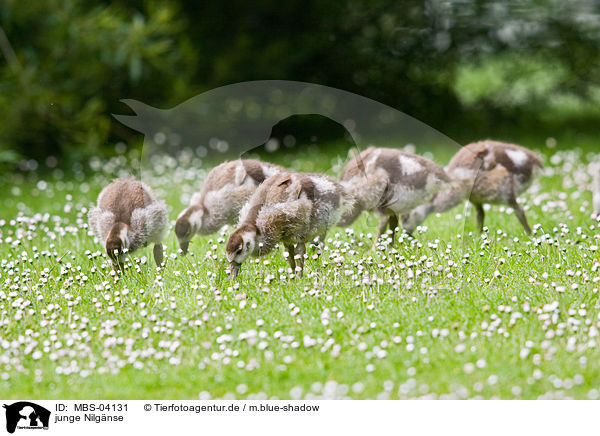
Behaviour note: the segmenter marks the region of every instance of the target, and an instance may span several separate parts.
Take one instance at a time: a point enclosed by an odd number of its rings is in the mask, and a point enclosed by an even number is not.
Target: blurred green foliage
[[[109,5],[87,0],[50,0],[42,2],[25,2],[9,0],[2,3],[1,14],[3,28],[16,54],[15,60],[9,57],[10,47],[4,47],[6,63],[0,68],[0,111],[2,118],[0,125],[0,139],[3,149],[11,148],[23,155],[37,157],[55,154],[65,154],[74,159],[92,152],[105,145],[110,134],[120,136],[119,128],[110,118],[111,111],[120,110],[119,99],[134,93],[136,89],[145,90],[142,97],[151,100],[156,104],[178,96],[172,92],[189,81],[194,54],[184,34],[184,22],[179,19],[177,5],[166,2],[147,2],[143,9],[128,8],[117,3]]]
[[[57,0],[36,1],[4,0],[0,5],[0,114],[0,161],[26,156],[64,155],[76,160],[120,140],[127,142],[140,137],[113,120],[109,114],[127,112],[118,100],[130,97],[161,108],[173,106],[205,90],[235,82],[258,79],[282,79],[308,81],[349,90],[393,106],[461,140],[473,139],[477,135],[493,136],[505,126],[512,128],[558,128],[573,120],[584,120],[576,125],[593,127],[600,117],[600,2],[593,0],[450,0],[349,0],[337,3],[328,0],[246,1],[149,0],[145,1]]]

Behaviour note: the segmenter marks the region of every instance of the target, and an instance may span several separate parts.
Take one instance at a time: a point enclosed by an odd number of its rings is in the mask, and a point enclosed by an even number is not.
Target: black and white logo
[[[2,405],[6,410],[6,428],[9,433],[14,433],[16,429],[28,429],[28,430],[43,429],[48,430],[51,411],[43,407],[31,402],[21,401],[23,402],[17,402],[10,405]]]

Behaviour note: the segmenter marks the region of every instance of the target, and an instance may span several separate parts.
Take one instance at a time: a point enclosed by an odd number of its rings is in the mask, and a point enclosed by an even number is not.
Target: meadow
[[[211,236],[194,238],[188,256],[180,256],[172,227],[166,236],[166,266],[157,270],[148,247],[130,256],[124,275],[115,273],[100,246],[87,231],[87,211],[104,185],[113,178],[128,173],[140,155],[124,153],[105,161],[97,158],[68,170],[31,161],[18,174],[3,174],[0,203],[0,397],[42,399],[116,399],[171,398],[304,399],[329,398],[377,399],[438,398],[562,398],[595,399],[600,397],[600,308],[597,297],[600,286],[600,222],[593,218],[587,164],[594,156],[594,143],[561,143],[550,139],[524,144],[543,154],[546,167],[522,199],[534,234],[527,236],[509,207],[494,206],[487,212],[485,233],[479,235],[469,206],[429,218],[413,237],[403,234],[393,246],[385,237],[372,249],[376,216],[365,214],[350,229],[332,228],[324,244],[310,248],[303,279],[292,278],[280,250],[245,264],[236,281],[230,281],[223,249],[230,228]],[[167,203],[173,221],[203,177],[192,156],[157,158],[147,181]],[[272,160],[298,170],[324,171],[336,176],[344,157],[335,145],[318,153],[276,154]],[[436,152],[434,159],[444,165],[449,156]]]

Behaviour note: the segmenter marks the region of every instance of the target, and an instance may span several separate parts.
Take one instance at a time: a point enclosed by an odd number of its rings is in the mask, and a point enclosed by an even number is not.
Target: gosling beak
[[[182,251],[183,255],[186,255],[188,251],[189,245],[189,241],[185,242],[180,242],[180,248]]]
[[[230,263],[230,270],[231,278],[234,279],[236,278],[239,272],[241,264],[233,261],[231,262]]]

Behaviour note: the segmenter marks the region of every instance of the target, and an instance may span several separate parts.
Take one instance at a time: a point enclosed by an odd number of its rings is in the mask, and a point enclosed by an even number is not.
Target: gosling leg
[[[389,220],[388,221],[389,227],[391,230],[391,237],[392,241],[391,242],[391,246],[393,246],[395,241],[395,231],[397,226],[398,228],[398,216],[394,214],[389,216]]]
[[[485,213],[483,207],[483,205],[479,203],[473,203],[475,207],[477,214],[477,223],[480,234],[481,233],[483,232]]]
[[[163,248],[162,243],[156,243],[153,248],[153,252],[154,258],[155,261],[157,266],[161,266],[163,262]]]
[[[531,229],[529,225],[523,209],[522,208],[518,203],[516,199],[513,194],[513,197],[510,199],[508,204],[513,208],[517,217],[524,228],[527,234],[531,234]]]
[[[326,238],[326,233],[325,233],[319,236],[319,244],[321,247],[322,248],[324,247]]]
[[[296,252],[297,257],[298,255],[298,260],[297,262],[299,269],[297,272],[297,277],[300,278],[302,277],[304,265],[304,257],[306,250],[305,244],[303,243],[298,243],[295,248]]]
[[[390,216],[388,215],[383,215],[380,219],[380,220],[377,227],[377,233],[375,238],[373,242],[373,248],[375,248],[379,240],[380,236],[384,233],[385,233],[387,227],[390,220]]]
[[[295,272],[296,265],[295,258],[295,254],[294,245],[286,245],[285,248],[288,253],[288,259],[287,259],[292,272]]]

